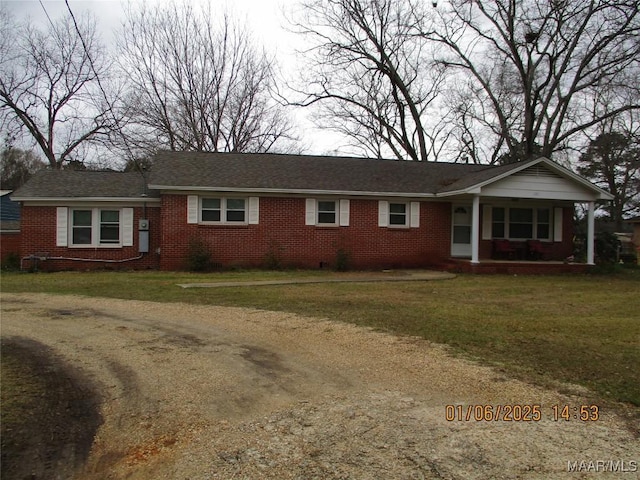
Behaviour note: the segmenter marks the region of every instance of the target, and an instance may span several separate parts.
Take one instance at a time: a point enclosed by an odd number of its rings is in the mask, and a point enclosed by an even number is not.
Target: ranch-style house
[[[197,243],[209,250],[213,262],[222,267],[258,267],[268,265],[305,268],[333,268],[340,261],[355,269],[443,268],[466,271],[513,272],[568,271],[594,264],[594,217],[597,204],[612,199],[611,195],[573,172],[546,158],[500,166],[274,154],[159,152],[149,172],[41,171],[11,196],[21,203],[20,253],[24,267],[35,264],[43,270],[109,268],[184,270],[190,245]],[[572,258],[574,246],[573,215],[575,202],[588,205],[587,262],[576,266]]]

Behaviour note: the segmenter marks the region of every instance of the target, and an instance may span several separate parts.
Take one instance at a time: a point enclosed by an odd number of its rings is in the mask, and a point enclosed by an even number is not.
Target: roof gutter
[[[400,197],[423,198],[435,198],[436,194],[429,193],[401,192],[361,191],[326,190],[316,189],[298,189],[252,188],[220,187],[184,186],[155,185],[149,185],[149,189],[182,192],[222,192],[245,193],[287,194],[310,195],[335,195],[352,196],[385,197]]]
[[[161,198],[149,197],[13,197],[12,195],[11,200],[19,202],[43,202],[52,203],[50,202],[58,203],[63,202],[67,203],[74,202],[83,203],[90,202],[99,202],[122,203],[161,203]]]

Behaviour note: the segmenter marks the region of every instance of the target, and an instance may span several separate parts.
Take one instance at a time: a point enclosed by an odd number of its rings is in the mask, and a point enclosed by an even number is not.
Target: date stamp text
[[[451,422],[457,421],[464,422],[537,422],[547,418],[557,422],[562,421],[567,422],[571,421],[594,422],[600,420],[600,409],[598,405],[567,405],[558,404],[545,408],[539,404],[472,404],[466,405],[458,404],[445,406],[445,420]]]

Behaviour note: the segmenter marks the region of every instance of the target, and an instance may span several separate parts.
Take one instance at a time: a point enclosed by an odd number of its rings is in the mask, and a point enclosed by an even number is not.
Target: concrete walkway
[[[342,274],[338,273],[328,276],[297,278],[294,277],[285,279],[275,280],[249,281],[231,281],[204,283],[195,283],[177,284],[183,288],[205,288],[226,287],[249,286],[259,286],[301,284],[336,283],[359,282],[357,283],[370,282],[426,281],[451,279],[457,276],[447,272],[417,270],[399,271],[392,271],[370,272],[351,272]]]

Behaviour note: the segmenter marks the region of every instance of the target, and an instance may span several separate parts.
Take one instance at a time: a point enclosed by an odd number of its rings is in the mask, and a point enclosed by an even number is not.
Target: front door
[[[471,257],[472,253],[471,244],[472,218],[472,205],[454,205],[452,209],[452,234],[451,257]]]

